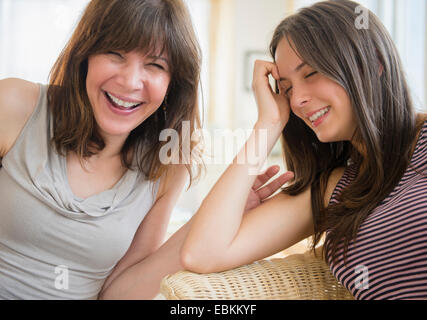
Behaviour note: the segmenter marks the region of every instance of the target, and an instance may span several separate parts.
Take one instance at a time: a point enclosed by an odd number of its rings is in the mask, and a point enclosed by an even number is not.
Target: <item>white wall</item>
[[[252,92],[245,89],[245,84],[251,83],[253,65],[248,65],[244,58],[249,51],[255,51],[264,52],[268,57],[268,47],[275,28],[286,15],[287,6],[285,0],[270,0],[266,1],[252,0],[235,0],[235,38],[234,59],[235,63],[234,76],[234,84],[235,88],[234,101],[234,119],[233,128],[250,128],[250,125],[256,120],[257,110],[254,98]]]

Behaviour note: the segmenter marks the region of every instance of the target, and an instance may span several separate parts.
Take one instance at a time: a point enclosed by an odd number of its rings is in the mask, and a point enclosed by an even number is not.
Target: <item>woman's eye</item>
[[[114,51],[108,51],[107,54],[109,54],[122,58],[124,57],[118,52]]]
[[[293,87],[290,87],[284,91],[285,95],[288,95],[290,91],[292,88]]]
[[[165,70],[165,67],[160,64],[155,63],[151,63],[148,65],[154,66],[154,67],[159,69],[161,70]]]

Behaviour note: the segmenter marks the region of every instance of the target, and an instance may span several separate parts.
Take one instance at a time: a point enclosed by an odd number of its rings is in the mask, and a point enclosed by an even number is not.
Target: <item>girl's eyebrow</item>
[[[295,68],[294,72],[297,72],[298,71],[306,65],[308,64],[305,62],[303,62]],[[288,80],[287,78],[283,77],[282,79],[282,76],[279,80],[279,81],[283,81]]]

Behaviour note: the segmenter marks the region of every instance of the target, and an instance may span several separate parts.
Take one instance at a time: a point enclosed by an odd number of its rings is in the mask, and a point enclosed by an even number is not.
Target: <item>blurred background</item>
[[[256,105],[250,88],[254,59],[271,59],[268,55],[268,46],[275,27],[283,18],[299,9],[317,1],[309,0],[185,0],[190,10],[203,53],[203,64],[201,86],[201,104],[204,128],[213,135],[216,130],[250,129],[256,120]],[[0,78],[17,77],[40,83],[47,83],[49,72],[57,57],[69,38],[88,0],[0,0]],[[426,51],[427,23],[427,0],[364,0],[359,2],[377,14],[389,30],[400,52],[412,92],[413,98],[418,109],[425,110],[427,92],[426,87],[427,63]],[[206,166],[207,172],[198,183],[183,193],[173,214],[168,231],[168,236],[174,232],[194,214],[204,197],[227,166],[220,148],[215,148],[214,157],[221,160],[212,162]],[[280,164],[283,170],[280,144],[278,143],[269,158],[267,165]],[[284,255],[306,249],[306,243],[301,243],[282,253]],[[238,145],[234,153],[238,151]]]

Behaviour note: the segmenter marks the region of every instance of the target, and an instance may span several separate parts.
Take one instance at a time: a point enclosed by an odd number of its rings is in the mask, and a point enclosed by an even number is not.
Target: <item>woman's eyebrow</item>
[[[303,62],[295,68],[294,72],[297,72],[306,65],[308,64],[305,62]],[[287,78],[283,77],[282,79],[282,77],[278,80],[281,81],[288,80]]]
[[[162,60],[166,63],[169,64],[169,62],[167,58],[162,56],[156,56],[150,55],[152,56],[147,57],[155,60]]]

